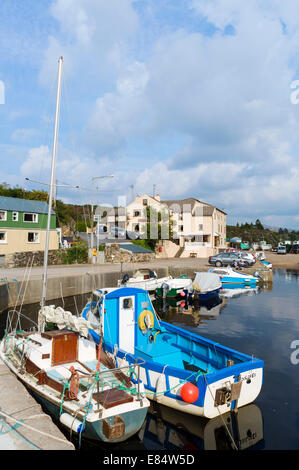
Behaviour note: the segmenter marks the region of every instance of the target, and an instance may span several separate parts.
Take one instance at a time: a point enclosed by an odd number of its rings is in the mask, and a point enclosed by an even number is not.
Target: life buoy
[[[143,310],[140,314],[138,319],[138,323],[140,330],[145,330],[146,328],[151,329],[153,328],[154,324],[154,316],[152,311],[148,310]]]

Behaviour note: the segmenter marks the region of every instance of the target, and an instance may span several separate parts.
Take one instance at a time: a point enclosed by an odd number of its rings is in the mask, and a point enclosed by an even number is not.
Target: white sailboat
[[[59,419],[62,424],[81,437],[82,432],[87,438],[109,442],[121,442],[140,430],[150,404],[144,394],[143,384],[138,380],[137,385],[131,380],[134,373],[139,380],[139,369],[140,363],[136,362],[133,367],[117,368],[114,361],[101,350],[101,344],[97,346],[88,339],[88,331],[91,325],[82,318],[78,318],[70,313],[53,306],[46,306],[48,251],[49,246],[50,218],[54,188],[60,101],[63,58],[59,57],[59,62],[56,110],[49,199],[46,244],[44,256],[44,268],[41,306],[38,319],[38,330],[34,329],[24,332],[12,326],[16,314],[18,327],[23,314],[14,311],[9,315],[7,332],[0,344],[0,358],[53,417]],[[58,326],[56,330],[46,331],[46,325],[50,322]]]

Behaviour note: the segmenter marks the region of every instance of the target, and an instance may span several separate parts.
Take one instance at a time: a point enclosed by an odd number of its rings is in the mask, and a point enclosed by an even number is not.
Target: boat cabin
[[[148,292],[142,289],[122,287],[102,290],[96,290],[93,294],[90,311],[92,315],[89,314],[89,321],[101,323],[104,340],[115,345],[120,349],[133,354],[143,347],[145,342],[149,342],[147,337],[149,332],[153,335],[158,332],[161,328],[153,308]]]

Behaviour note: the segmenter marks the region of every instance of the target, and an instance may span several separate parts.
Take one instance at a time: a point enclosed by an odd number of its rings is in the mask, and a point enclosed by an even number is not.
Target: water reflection
[[[211,303],[191,303],[181,299],[161,299],[153,302],[158,314],[162,319],[231,348],[259,358],[265,361],[263,388],[254,404],[239,408],[236,422],[233,416],[229,416],[234,439],[240,448],[254,449],[256,445],[270,449],[299,449],[299,416],[298,411],[299,365],[293,365],[290,360],[290,345],[293,340],[298,339],[299,323],[298,309],[299,299],[299,292],[298,288],[299,272],[281,269],[273,271],[273,284],[266,284],[256,292],[248,291],[234,297],[224,297],[222,294]],[[198,448],[210,448],[212,444],[218,448],[231,448],[231,443],[223,422],[216,425],[216,421],[207,422],[199,418],[195,419],[187,415],[180,416],[173,410],[168,409],[169,413],[164,410],[159,414],[155,410],[147,416],[143,429],[143,434],[136,435],[121,445],[116,445],[114,449],[129,449],[133,450],[170,448],[171,444],[180,450],[185,446],[194,446]],[[49,302],[49,304],[62,305],[65,309],[75,313],[83,308],[90,294]],[[93,446],[83,440],[81,449],[110,450],[110,446]],[[23,307],[22,311],[30,316],[38,312],[39,304]],[[5,323],[5,316],[0,314],[0,335],[4,333]],[[171,417],[172,413],[176,413],[176,419]]]
[[[257,448],[262,449],[264,447],[263,432],[263,420],[260,408],[254,404],[248,405],[239,409],[237,413],[230,412],[216,418],[209,420],[203,418],[197,417],[154,403],[150,408],[146,419],[139,433],[139,436],[147,450],[227,450],[236,449],[241,450]]]
[[[215,297],[206,301],[191,298],[182,300],[171,298],[158,298],[152,302],[159,315],[163,320],[176,323],[181,323],[188,325],[197,326],[201,321],[209,319],[215,319],[220,315],[222,310],[226,305],[226,300],[221,298],[220,296],[215,296]]]
[[[244,295],[255,295],[262,291],[263,289],[259,286],[255,287],[239,284],[231,284],[227,283],[224,288],[221,289],[220,296],[226,298],[238,297]]]

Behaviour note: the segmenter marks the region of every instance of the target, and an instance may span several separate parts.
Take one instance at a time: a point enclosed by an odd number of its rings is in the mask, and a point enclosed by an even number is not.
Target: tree
[[[255,227],[260,230],[264,230],[264,228],[259,219],[257,219],[255,223]]]

